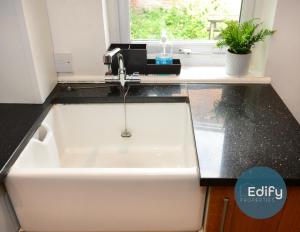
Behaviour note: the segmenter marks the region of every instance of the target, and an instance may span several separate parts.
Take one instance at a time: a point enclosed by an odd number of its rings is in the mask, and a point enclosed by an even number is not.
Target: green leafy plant
[[[220,35],[220,39],[217,44],[217,47],[221,48],[224,47],[228,47],[228,51],[235,54],[247,54],[251,53],[251,50],[257,42],[262,41],[267,37],[272,35],[276,31],[262,28],[262,23],[258,22],[258,19],[251,19],[251,20],[240,23],[236,21],[226,21],[226,28],[221,31]]]

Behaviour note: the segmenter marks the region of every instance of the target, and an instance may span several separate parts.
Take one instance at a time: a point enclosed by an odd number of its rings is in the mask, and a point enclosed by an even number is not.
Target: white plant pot
[[[226,73],[229,75],[233,75],[238,76],[247,75],[248,73],[250,62],[251,57],[251,53],[247,54],[234,54],[228,51],[227,50],[226,59],[226,63],[225,65],[226,69]]]

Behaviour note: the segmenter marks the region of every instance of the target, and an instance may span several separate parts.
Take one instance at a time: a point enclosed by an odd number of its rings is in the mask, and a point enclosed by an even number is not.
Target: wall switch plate
[[[63,73],[72,73],[73,71],[72,58],[72,54],[70,53],[57,53],[54,55],[56,70],[56,72]]]

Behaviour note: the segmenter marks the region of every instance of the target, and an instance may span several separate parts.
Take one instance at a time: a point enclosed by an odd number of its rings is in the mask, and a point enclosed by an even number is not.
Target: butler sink
[[[116,231],[196,231],[201,229],[205,195],[205,189],[199,186],[199,175],[193,133],[188,103],[155,103],[135,104],[127,104],[127,125],[132,137],[126,138],[121,137],[121,132],[124,127],[123,104],[116,104],[54,105],[9,172],[5,183],[22,229],[29,232]]]

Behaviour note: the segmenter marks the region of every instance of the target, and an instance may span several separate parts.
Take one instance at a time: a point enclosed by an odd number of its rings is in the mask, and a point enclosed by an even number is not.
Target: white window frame
[[[173,52],[174,58],[180,58],[183,64],[187,66],[220,66],[224,65],[225,59],[225,50],[216,49],[216,40],[177,40],[172,42],[173,44]],[[156,40],[138,40],[130,41],[130,25],[129,4],[129,0],[107,0],[110,32],[110,39],[112,43],[147,43],[148,57],[151,58],[155,57],[160,51],[161,47],[160,42]],[[240,21],[244,21],[253,17],[254,17],[256,0],[242,0],[242,3],[240,15]],[[184,49],[190,49],[192,53],[187,54],[180,52]]]

